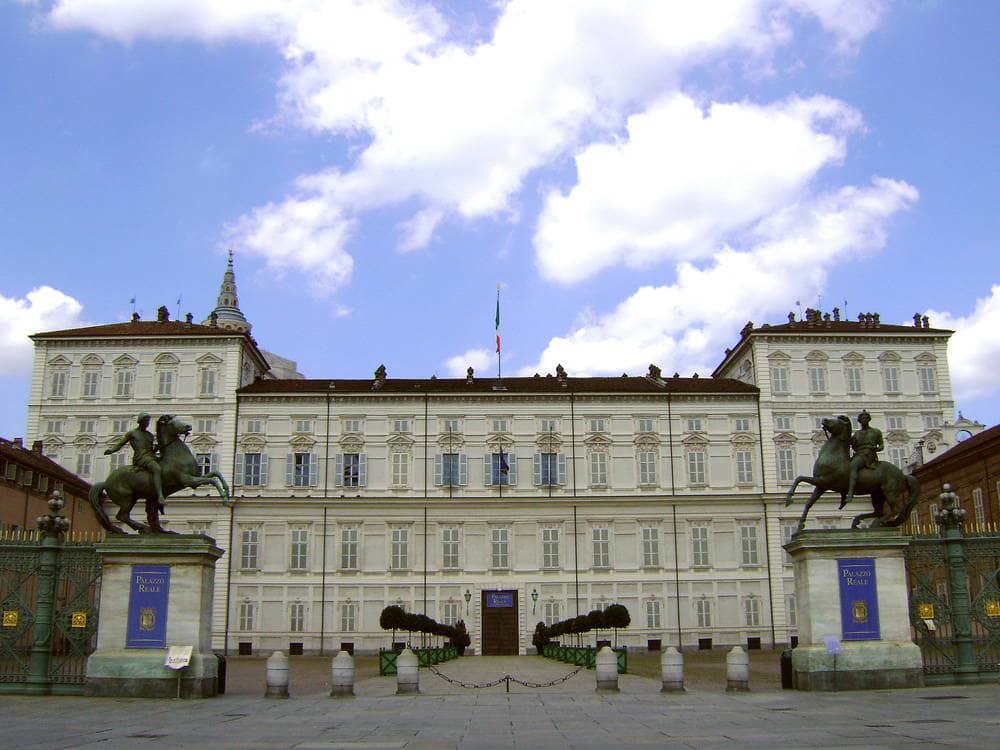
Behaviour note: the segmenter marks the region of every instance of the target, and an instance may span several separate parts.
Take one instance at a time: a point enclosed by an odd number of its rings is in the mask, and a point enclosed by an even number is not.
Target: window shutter
[[[435,486],[439,486],[443,485],[443,459],[440,453],[434,456],[434,482]]]
[[[359,455],[359,487],[366,487],[367,473],[367,455],[363,453]]]
[[[241,453],[237,453],[235,460],[235,476],[233,479],[233,486],[242,486],[244,477],[244,455]]]
[[[536,487],[542,485],[542,478],[541,455],[537,452],[533,454],[533,483]]]
[[[343,454],[336,454],[334,457],[334,486],[339,487],[343,486]]]
[[[468,483],[468,462],[466,454],[459,454],[459,484],[465,487]]]
[[[210,472],[218,472],[219,458],[217,453],[213,452],[210,456]]]
[[[286,456],[286,486],[293,486],[294,474],[294,454],[288,453]]]
[[[265,452],[261,454],[260,484],[263,487],[268,485],[268,456]]]
[[[559,485],[565,485],[567,478],[567,463],[565,454],[559,453],[557,460],[557,480]]]
[[[517,463],[518,463],[516,454],[512,453],[508,453],[506,457],[508,464],[508,486],[517,486]]]
[[[315,487],[318,483],[318,457],[316,453],[309,453],[309,485]]]
[[[492,459],[493,453],[486,453],[483,459],[484,477],[483,482],[486,487],[492,486]]]

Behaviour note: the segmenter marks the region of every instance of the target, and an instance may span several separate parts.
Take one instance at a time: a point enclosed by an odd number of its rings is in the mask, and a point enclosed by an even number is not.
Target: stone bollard
[[[661,669],[662,685],[661,692],[684,692],[683,655],[677,651],[677,649],[671,646],[666,649],[662,654],[661,659]]]
[[[603,646],[596,655],[596,692],[619,692],[618,681],[617,656],[609,646]]]
[[[729,653],[726,658],[727,692],[734,691],[749,691],[749,659],[748,655],[740,646],[736,646]]]
[[[418,658],[410,648],[406,647],[399,655],[396,661],[397,673],[397,694],[419,693],[419,681]]]
[[[266,698],[289,698],[289,664],[288,659],[282,651],[275,651],[268,659],[266,663]]]
[[[332,660],[331,672],[332,678],[330,696],[335,697],[350,697],[354,695],[354,664],[352,656],[346,650],[341,650]]]

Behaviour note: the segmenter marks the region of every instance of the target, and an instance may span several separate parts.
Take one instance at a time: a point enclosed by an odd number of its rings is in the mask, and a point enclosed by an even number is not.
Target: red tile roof
[[[86,481],[63,467],[42,454],[24,447],[15,445],[13,441],[0,437],[0,457],[41,474],[49,476],[50,478],[74,489],[76,493],[84,496],[88,495],[91,485]]]
[[[189,335],[204,336],[237,337],[250,335],[223,328],[172,320],[170,321],[138,321],[117,323],[54,331],[49,331],[32,334],[31,339],[126,337],[134,336],[143,337],[168,336],[172,337]]]

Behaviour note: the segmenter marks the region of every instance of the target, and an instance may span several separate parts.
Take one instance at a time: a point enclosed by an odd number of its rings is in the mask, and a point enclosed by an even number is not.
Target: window
[[[593,486],[606,486],[608,483],[608,454],[602,451],[594,451],[589,454],[590,472],[590,484]]]
[[[921,394],[932,394],[937,392],[937,381],[935,367],[931,364],[923,363],[918,365],[917,370],[918,379],[920,387]]]
[[[130,465],[133,457],[131,449],[124,449],[110,455],[109,459],[110,471],[114,471],[127,465]]]
[[[860,365],[846,365],[844,368],[844,380],[847,386],[847,392],[853,394],[864,393],[864,371]]]
[[[504,433],[508,432],[509,422],[507,418],[494,418],[492,421],[492,432],[497,433]]]
[[[441,617],[442,624],[450,626],[454,626],[461,618],[461,609],[459,603],[454,601],[448,601],[443,603]]]
[[[606,432],[606,419],[602,418],[591,418],[589,421],[589,432]]]
[[[941,423],[940,414],[923,414],[923,422],[925,429],[934,429],[940,427]]]
[[[96,419],[78,419],[79,433],[84,434],[96,434]]]
[[[788,594],[785,599],[786,603],[787,621],[789,626],[793,627],[797,626],[797,607],[795,594]]]
[[[659,529],[655,527],[643,527],[641,531],[642,539],[643,563],[643,567],[659,567],[660,563],[659,550]]]
[[[774,417],[774,426],[776,431],[783,432],[787,432],[792,430],[792,420],[790,415],[780,415],[776,414]]]
[[[190,533],[196,535],[202,535],[211,536],[211,523],[202,521],[192,521],[188,524]]]
[[[453,453],[445,453],[437,456],[435,460],[435,484],[442,486],[463,486],[467,484],[467,458],[465,454]]]
[[[733,428],[735,432],[750,432],[750,417],[738,417],[734,419]]]
[[[747,449],[738,449],[734,453],[736,474],[736,484],[753,484],[753,459],[751,450]]]
[[[566,470],[564,454],[548,453],[536,453],[534,459],[534,483],[538,486],[552,486],[564,484]]]
[[[63,370],[58,370],[51,373],[50,390],[49,394],[51,398],[65,398],[68,379],[68,373]]]
[[[902,470],[906,468],[909,461],[910,451],[906,446],[891,446],[888,451],[890,463],[892,463]]]
[[[268,455],[258,452],[237,454],[236,469],[237,483],[249,487],[262,487],[268,485]]]
[[[357,528],[341,528],[341,557],[340,566],[342,570],[358,570],[359,539],[359,533]]]
[[[702,419],[699,417],[688,417],[686,420],[686,431],[691,432],[701,432],[703,428]]]
[[[489,469],[486,484],[491,486],[506,485],[516,485],[516,456],[504,451],[489,454]]]
[[[404,487],[408,485],[408,476],[409,454],[399,452],[391,453],[391,476],[393,486],[400,487]]]
[[[447,418],[441,420],[441,431],[446,434],[457,433],[461,432],[460,420],[456,418]]]
[[[363,487],[366,483],[366,458],[365,454],[352,453],[344,453],[340,458],[341,464],[338,468],[339,484],[345,487]],[[299,455],[310,455],[308,454],[296,454]]]
[[[248,601],[244,601],[240,603],[239,618],[239,629],[242,631],[253,631],[255,627],[256,615],[256,603]]]
[[[640,451],[638,454],[638,464],[639,484],[645,486],[651,486],[656,484],[657,480],[656,476],[657,454],[652,451]]]
[[[289,453],[285,462],[285,483],[290,487],[313,487],[316,483],[316,455],[312,453]]]
[[[100,372],[93,370],[85,370],[83,374],[82,393],[82,398],[96,398],[99,394]]]
[[[598,568],[610,568],[610,543],[609,538],[610,532],[608,528],[594,528],[592,531],[593,547],[593,567]]]
[[[391,554],[390,567],[394,570],[402,570],[408,568],[408,553],[409,529],[403,528],[395,528],[391,530]]]
[[[216,391],[217,371],[213,368],[204,368],[200,370],[200,378],[199,380],[200,388],[199,392],[201,396],[211,396],[215,395]]]
[[[442,568],[450,570],[456,570],[460,568],[460,530],[456,527],[442,528]]]
[[[759,565],[758,543],[757,536],[758,527],[755,524],[751,525],[742,525],[739,527],[740,535],[740,553],[741,565],[746,566],[755,566]]]
[[[782,533],[783,545],[788,544],[791,540],[797,527],[797,522],[791,521],[789,522],[782,522],[781,527]],[[793,561],[791,557],[787,551],[783,551],[784,564],[791,565]]]
[[[82,452],[77,455],[77,460],[76,473],[81,477],[86,478],[91,476],[93,461],[93,454],[89,452]]]
[[[289,566],[291,570],[306,570],[308,567],[308,529],[304,528],[292,528],[290,534],[290,564]]]
[[[51,419],[47,421],[46,434],[62,434],[64,426],[64,420],[60,419]]]
[[[894,365],[890,365],[883,368],[883,381],[884,391],[887,393],[899,393],[899,368]]]
[[[539,432],[547,434],[556,433],[557,431],[557,420],[553,418],[541,418],[539,421]]]
[[[305,623],[305,605],[301,602],[294,602],[289,605],[289,630],[292,632],[303,632]]]
[[[687,460],[688,482],[691,485],[702,485],[706,484],[705,450],[696,449],[687,451]]]
[[[130,368],[116,369],[115,378],[115,396],[121,398],[129,398],[133,396],[134,374],[134,370]]]
[[[491,569],[505,569],[509,568],[509,530],[506,528],[493,528],[491,531]]]
[[[642,417],[637,420],[637,432],[643,434],[654,433],[654,419],[650,417]]]
[[[353,602],[344,602],[341,606],[341,612],[340,631],[346,633],[355,632],[357,628],[357,604]]]
[[[986,523],[986,510],[983,506],[983,491],[976,486],[972,491],[972,513],[979,525]]]
[[[255,528],[242,529],[241,536],[241,561],[240,568],[246,570],[254,570],[259,568],[259,531]]]
[[[410,419],[398,418],[393,420],[393,432],[398,433],[410,433]]]
[[[661,628],[661,605],[660,601],[655,599],[645,601],[646,628],[657,629]]]
[[[542,567],[548,569],[554,569],[558,568],[560,564],[559,557],[559,528],[542,528]]]
[[[697,624],[701,628],[708,628],[712,627],[712,611],[711,600],[706,597],[702,597],[694,600]]]
[[[264,430],[264,423],[262,419],[253,417],[251,418],[247,418],[245,424],[245,433],[250,434],[263,434]]]
[[[157,374],[157,395],[161,397],[173,396],[174,382],[174,370],[159,370]]]
[[[826,393],[827,389],[826,384],[826,367],[817,365],[812,365],[808,367],[809,387],[810,393],[817,394]]]
[[[313,429],[313,420],[306,418],[301,419],[296,419],[294,422],[294,433],[307,434],[312,433]]]
[[[905,429],[905,418],[903,415],[893,414],[889,414],[887,417],[888,430],[901,430]]]
[[[560,607],[558,602],[550,600],[544,603],[543,608],[543,615],[546,626],[550,626],[560,621]]]
[[[778,479],[779,482],[793,482],[795,478],[795,462],[794,449],[786,446],[781,446],[776,449],[776,456]]]
[[[112,433],[118,435],[123,434],[131,429],[131,422],[127,419],[114,419],[112,422]]]
[[[196,421],[197,432],[203,434],[211,434],[215,433],[215,419],[211,418],[198,418]]]
[[[783,365],[781,366],[772,366],[771,371],[772,391],[776,394],[788,394],[788,367]]]
[[[346,434],[358,434],[362,433],[362,426],[360,418],[344,418],[342,421],[342,432]]]
[[[753,627],[760,626],[760,599],[755,596],[749,596],[744,599],[744,611],[745,625]]]
[[[691,563],[693,567],[710,567],[709,542],[709,530],[707,525],[693,525],[690,527],[691,539],[691,548],[692,552]]]
[[[198,476],[205,476],[215,470],[215,454],[209,453],[196,453],[195,457],[198,468]]]

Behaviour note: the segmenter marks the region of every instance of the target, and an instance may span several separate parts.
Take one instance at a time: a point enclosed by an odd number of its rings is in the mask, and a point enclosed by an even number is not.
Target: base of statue
[[[923,664],[920,649],[911,639],[907,583],[904,554],[909,541],[898,529],[858,529],[854,530],[810,530],[797,533],[785,547],[794,562],[798,645],[792,652],[793,686],[801,690],[848,690],[917,687],[923,686]]]
[[[211,625],[216,561],[223,553],[210,537],[202,535],[131,535],[111,537],[96,547],[103,558],[97,648],[87,661],[85,694],[95,696],[167,698],[172,697],[211,697],[218,693],[218,660],[211,648]],[[166,666],[168,655],[176,669]]]

